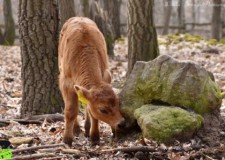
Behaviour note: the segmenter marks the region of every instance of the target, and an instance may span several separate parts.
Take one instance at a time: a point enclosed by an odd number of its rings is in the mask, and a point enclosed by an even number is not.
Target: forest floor
[[[10,47],[0,46],[0,141],[10,139],[14,151],[13,155],[14,159],[66,159],[90,159],[94,160],[101,159],[171,159],[175,160],[186,159],[225,159],[225,124],[221,121],[221,124],[217,124],[212,128],[217,134],[205,134],[209,137],[204,138],[197,135],[189,141],[182,143],[178,141],[171,145],[159,144],[154,141],[142,138],[141,133],[131,133],[127,136],[120,139],[112,139],[112,135],[110,127],[104,123],[100,123],[100,144],[96,146],[92,146],[87,138],[81,133],[79,137],[75,137],[72,149],[65,148],[62,142],[62,136],[64,128],[64,122],[59,121],[52,123],[45,121],[40,124],[30,124],[24,125],[13,120],[20,116],[20,110],[22,94],[21,77],[21,63],[20,48],[17,46]],[[217,42],[214,40],[204,40],[197,36],[183,35],[175,35],[171,36],[159,36],[159,42],[160,54],[167,54],[175,58],[183,60],[192,60],[213,73],[216,81],[219,85],[221,90],[225,92],[225,46],[224,42]],[[115,57],[110,59],[111,71],[113,74],[113,85],[116,91],[120,91],[126,79],[127,63],[127,53],[128,47],[126,38],[122,38],[115,43]],[[221,110],[221,120],[225,119],[225,99],[223,99]],[[35,147],[36,146],[45,146],[41,149],[35,148],[31,150],[19,151],[18,149]],[[1,120],[11,120],[7,126],[1,126]],[[84,118],[82,114],[79,117],[82,130],[84,125]],[[144,152],[142,147],[148,145],[149,152]],[[128,151],[119,150],[122,147],[129,147]],[[209,143],[208,139],[214,140]],[[52,145],[57,143],[59,146]],[[138,146],[141,148],[134,148]]]

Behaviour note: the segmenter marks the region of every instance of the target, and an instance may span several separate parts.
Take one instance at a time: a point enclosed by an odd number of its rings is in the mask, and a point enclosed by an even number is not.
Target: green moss
[[[117,39],[118,42],[123,44],[125,42],[125,38],[122,36]]]
[[[203,40],[201,36],[195,35],[185,34],[184,36],[184,40],[188,42],[191,42],[198,43],[202,40]]]
[[[159,45],[168,45],[168,42],[160,40],[158,40]]]
[[[218,44],[218,41],[215,39],[211,39],[207,41],[207,44],[210,45],[214,45]]]
[[[222,99],[225,98],[225,92],[222,92],[220,96]]]
[[[222,39],[218,42],[225,45],[225,39]]]
[[[197,43],[201,41],[202,40],[204,39],[202,37],[198,35],[184,34],[185,35],[181,34],[172,34],[174,35],[169,35],[166,37],[168,41],[172,44],[176,44],[182,41]]]
[[[149,138],[151,138],[160,142],[166,143],[168,142],[175,137],[183,138],[187,138],[184,136],[191,136],[197,128],[198,129],[201,125],[203,120],[202,116],[192,113],[190,113],[182,109],[177,107],[171,108],[163,106],[158,106],[146,105],[136,110],[135,111],[135,117],[137,118],[139,126],[140,126],[143,132],[144,137]]]

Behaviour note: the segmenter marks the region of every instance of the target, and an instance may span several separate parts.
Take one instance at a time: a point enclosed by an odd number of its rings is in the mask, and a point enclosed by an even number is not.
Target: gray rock
[[[168,106],[145,105],[135,110],[134,115],[137,120],[139,126],[141,127],[143,135],[146,138],[157,140],[159,142],[165,143],[169,143],[174,141],[174,139],[182,140],[186,140],[192,137],[193,133],[201,126],[203,119],[201,115],[190,112],[187,111],[178,107]]]
[[[196,113],[203,114],[219,108],[222,102],[222,94],[217,84],[213,80],[213,75],[200,66],[190,61],[178,61],[169,56],[165,55],[162,55],[152,61],[146,62],[137,62],[135,65],[133,70],[129,76],[120,94],[121,106],[121,111],[123,115],[127,118],[128,127],[133,125],[135,121],[134,112],[137,108],[139,108],[145,104],[149,104],[155,101],[162,102],[170,105],[179,106],[185,107],[196,112]]]

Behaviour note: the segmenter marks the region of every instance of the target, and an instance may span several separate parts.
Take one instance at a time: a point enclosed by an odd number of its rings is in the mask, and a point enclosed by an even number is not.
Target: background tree
[[[13,45],[15,40],[15,25],[12,13],[11,0],[4,0],[3,3],[4,20],[5,26],[5,30],[3,34],[1,30],[0,31],[0,44],[9,45]]]
[[[196,17],[195,4],[195,0],[192,0],[192,25],[191,30],[194,30],[195,29]]]
[[[164,35],[168,34],[169,27],[170,21],[172,10],[172,0],[167,0],[165,4],[164,11],[165,11],[164,14],[164,25],[162,33]]]
[[[22,97],[21,116],[35,115],[39,114],[48,113],[53,113],[57,112],[62,111],[63,103],[57,82],[58,76],[57,51],[57,45],[58,25],[59,21],[58,17],[57,2],[56,0],[19,0],[19,21],[20,41],[21,47],[22,69],[22,82],[23,92]]]
[[[178,19],[179,29],[178,33],[184,33],[185,29],[185,9],[184,4],[185,6],[185,0],[180,0],[179,3],[177,10],[178,15]]]
[[[83,9],[83,15],[86,17],[90,17],[90,13],[89,4],[89,0],[81,0],[82,6],[83,6],[82,11]]]
[[[112,57],[114,56],[114,50],[113,52],[115,38],[114,37],[114,36],[111,23],[110,22],[106,12],[102,9],[98,1],[94,1],[91,5],[90,10],[90,17],[97,25],[100,30],[103,34],[105,38],[107,46],[108,55]]]
[[[221,7],[222,3],[221,5],[222,0],[213,0],[213,4],[214,4],[213,8],[212,19],[212,27],[211,25],[212,38],[215,39],[219,40],[220,39],[221,25]]]
[[[141,61],[139,60],[146,61],[151,60],[157,57],[159,53],[156,30],[154,25],[153,16],[153,1],[151,0],[129,0],[128,3],[128,72],[126,73],[130,74],[136,61]]]
[[[60,23],[60,30],[61,28],[67,19],[68,20],[70,18],[75,16],[76,15],[75,8],[74,0],[58,0],[59,11]]]
[[[112,28],[114,34],[114,38],[117,39],[119,38],[121,34],[120,33],[120,7],[122,2],[120,1],[122,0],[103,0],[103,4],[104,4],[103,6],[105,11],[107,11],[109,19],[111,20]]]

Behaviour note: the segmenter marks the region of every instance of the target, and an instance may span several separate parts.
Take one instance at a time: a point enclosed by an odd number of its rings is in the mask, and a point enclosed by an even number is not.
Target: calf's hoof
[[[73,132],[73,133],[75,136],[79,136],[79,135],[82,131],[81,132],[80,126],[76,126],[78,127],[74,127]]]
[[[86,136],[84,137],[89,137],[89,130],[87,131],[86,129],[84,135]]]
[[[63,137],[63,142],[71,147],[72,146],[73,138],[69,137]]]
[[[95,136],[91,137],[91,144],[92,146],[99,145],[100,144],[100,140],[99,136]]]

